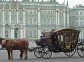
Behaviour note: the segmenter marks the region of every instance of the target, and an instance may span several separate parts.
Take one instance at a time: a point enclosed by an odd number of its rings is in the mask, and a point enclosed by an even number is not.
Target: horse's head
[[[2,47],[6,47],[9,41],[10,40],[2,40]]]
[[[0,37],[0,46],[2,44],[2,40],[3,40],[5,39]]]

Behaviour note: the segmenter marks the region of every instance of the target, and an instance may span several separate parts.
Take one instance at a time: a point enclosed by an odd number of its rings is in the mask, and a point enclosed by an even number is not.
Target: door
[[[20,38],[20,30],[17,28],[15,28],[14,34],[14,38]]]

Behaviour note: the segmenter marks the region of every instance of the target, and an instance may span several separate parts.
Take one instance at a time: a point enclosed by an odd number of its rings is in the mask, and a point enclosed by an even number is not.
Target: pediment
[[[16,1],[12,1],[9,6],[12,8],[10,9],[15,9],[20,8],[20,9],[24,7],[20,4],[20,3]]]

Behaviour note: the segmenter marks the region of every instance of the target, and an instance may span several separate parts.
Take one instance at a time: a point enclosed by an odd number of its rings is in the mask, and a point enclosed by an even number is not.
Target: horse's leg
[[[7,50],[8,54],[8,59],[12,58],[10,56],[10,50]]]
[[[20,50],[21,54],[20,52],[20,58],[21,60],[23,56],[23,52],[25,51]]]
[[[23,59],[27,60],[28,56],[27,55],[27,50],[24,51],[25,55],[25,58]]]
[[[10,50],[11,57],[11,61],[13,58],[13,50]]]

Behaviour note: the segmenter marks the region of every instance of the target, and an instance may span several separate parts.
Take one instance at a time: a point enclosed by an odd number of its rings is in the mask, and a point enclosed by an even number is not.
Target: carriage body
[[[78,30],[74,30],[74,29],[61,29],[61,30],[56,30],[51,33],[51,32],[45,32],[45,35],[44,36],[45,36],[45,39],[44,38],[42,39],[42,38],[40,40],[43,41],[43,43],[40,44],[45,44],[45,46],[48,46],[50,50],[53,51],[53,50],[55,51],[58,52],[58,51],[60,52],[63,51],[63,52],[70,52],[74,50],[78,42],[78,37],[80,32]],[[44,39],[44,41],[43,40]],[[45,42],[44,42],[45,41]]]
[[[36,45],[38,45],[42,47],[42,48],[47,46],[47,47],[50,52],[55,52],[53,53],[60,52],[65,52],[63,53],[71,52],[75,49],[78,43],[78,39],[80,31],[73,29],[59,29],[61,30],[56,30],[49,32],[44,32],[44,36],[41,36],[40,40],[39,38],[39,43],[41,43]],[[65,54],[68,56],[72,56],[72,53],[71,55]],[[73,54],[74,54],[74,53],[73,52]]]

